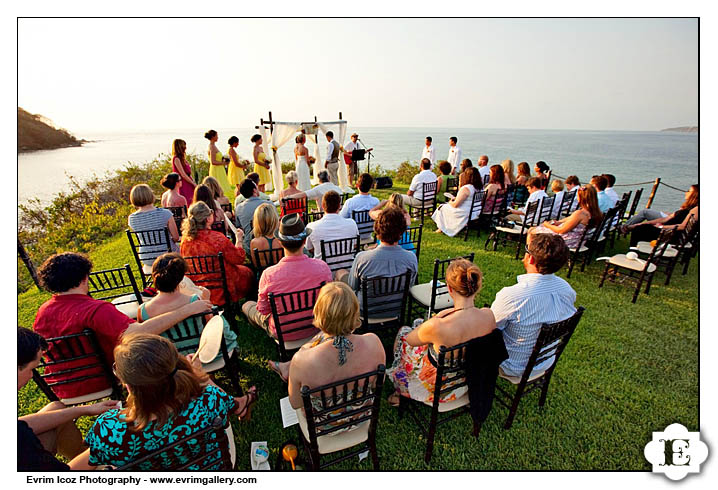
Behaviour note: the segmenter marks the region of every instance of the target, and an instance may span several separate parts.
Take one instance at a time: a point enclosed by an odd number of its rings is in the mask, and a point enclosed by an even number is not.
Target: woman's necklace
[[[353,351],[353,343],[349,339],[342,335],[336,336],[329,336],[323,338],[322,342],[333,339],[332,344],[338,351],[338,360],[339,366],[345,365],[346,361],[346,354]]]

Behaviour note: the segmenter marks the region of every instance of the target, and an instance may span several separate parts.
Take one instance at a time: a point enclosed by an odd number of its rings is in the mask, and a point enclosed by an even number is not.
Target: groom
[[[337,175],[340,150],[340,146],[334,139],[334,135],[332,131],[327,131],[326,136],[327,140],[329,143],[327,147],[327,154],[325,163],[325,167],[329,173],[330,181],[333,184],[338,185],[338,179]]]

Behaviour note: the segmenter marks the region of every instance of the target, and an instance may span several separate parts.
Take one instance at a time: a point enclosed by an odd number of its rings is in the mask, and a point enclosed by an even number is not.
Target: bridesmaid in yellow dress
[[[229,146],[228,153],[230,160],[228,167],[228,181],[236,190],[235,194],[238,194],[239,185],[245,178],[245,171],[246,165],[242,163],[236,150],[240,141],[237,136],[231,136],[228,141]]]
[[[209,175],[215,178],[220,184],[224,193],[231,202],[234,198],[234,187],[229,183],[225,169],[225,165],[229,162],[229,158],[223,156],[216,146],[216,143],[218,139],[218,133],[214,130],[210,130],[203,136],[210,141],[208,153],[210,164]]]
[[[260,181],[258,188],[260,192],[264,192],[266,184],[270,182],[271,176],[269,171],[270,165],[266,161],[266,155],[262,150],[262,137],[258,134],[252,135],[251,142],[255,144],[253,153],[254,165],[254,170],[260,177]]]

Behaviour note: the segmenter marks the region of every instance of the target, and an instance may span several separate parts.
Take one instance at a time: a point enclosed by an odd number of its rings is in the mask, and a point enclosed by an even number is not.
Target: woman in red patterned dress
[[[221,233],[210,229],[214,219],[214,214],[204,202],[197,202],[190,206],[187,219],[183,223],[183,231],[180,249],[182,256],[187,257],[191,256],[216,255],[221,251],[223,254],[228,287],[231,302],[235,302],[246,296],[254,285],[254,274],[247,266],[243,265],[245,261],[245,252],[242,247],[243,239],[243,233],[241,229],[237,229],[236,246],[225,236]],[[210,289],[211,294],[210,299],[213,304],[219,306],[224,305],[227,301],[221,288],[217,289]],[[216,280],[216,274],[192,275],[192,280],[196,283],[202,284],[203,280]],[[192,270],[192,262],[187,264]]]

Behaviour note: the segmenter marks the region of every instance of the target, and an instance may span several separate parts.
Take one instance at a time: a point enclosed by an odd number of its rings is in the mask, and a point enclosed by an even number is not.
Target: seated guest
[[[372,177],[369,173],[362,173],[359,177],[357,183],[359,194],[345,201],[340,212],[340,217],[352,219],[353,217],[352,212],[370,210],[379,203],[379,199],[369,194],[374,181]]]
[[[460,166],[460,173],[462,173],[468,168],[474,167],[471,160],[467,158],[468,159],[463,159]]]
[[[541,190],[545,190],[548,184],[549,176],[548,178],[549,166],[545,162],[540,161],[535,164],[534,170],[536,173],[536,177],[541,180]]]
[[[237,185],[235,192],[236,196],[234,204],[235,212],[236,214],[236,210],[242,202],[248,199],[241,194],[240,185]],[[258,173],[255,172],[251,172],[246,175],[246,178],[252,180],[255,184],[255,185],[259,186],[260,177]],[[259,190],[259,199],[266,201],[271,202],[270,196]],[[241,185],[241,183],[244,179],[239,181]]]
[[[474,301],[482,286],[482,274],[478,267],[466,259],[458,259],[451,262],[446,271],[446,278],[449,294],[454,301],[454,307],[440,312],[415,328],[405,326],[399,329],[394,344],[394,363],[387,371],[387,375],[393,382],[396,391],[388,399],[390,405],[399,406],[399,395],[426,403],[433,403],[434,391],[436,379],[436,367],[429,361],[429,355],[438,360],[438,352],[441,346],[451,347],[478,337],[482,337],[491,333],[496,327],[492,311],[488,308],[475,308]],[[468,388],[464,386],[445,394],[439,402],[450,402],[462,397],[466,393]]]
[[[280,191],[280,199],[287,198],[302,191],[297,188],[298,180],[298,175],[296,171],[292,170],[286,174],[286,180],[288,187]]]
[[[187,206],[187,199],[179,192],[182,187],[182,180],[179,174],[173,172],[164,176],[161,181],[161,185],[167,189],[169,189],[162,194],[161,201],[162,207],[174,207]]]
[[[281,219],[279,229],[275,232],[275,236],[284,249],[284,257],[276,264],[264,270],[259,282],[258,302],[248,301],[242,305],[242,310],[252,324],[256,325],[263,329],[273,338],[277,337],[276,330],[271,313],[271,308],[268,293],[286,293],[319,287],[322,282],[328,283],[332,281],[332,274],[327,264],[321,260],[307,257],[303,252],[304,245],[311,230],[306,230],[300,217],[296,214],[290,214]],[[284,340],[296,340],[307,337],[306,330],[283,335]],[[293,328],[301,326],[296,323]],[[291,321],[291,315],[286,318]]]
[[[581,186],[580,181],[577,176],[571,175],[566,178],[564,183],[565,185],[566,192],[573,192],[573,190]],[[571,212],[578,208],[577,196],[575,196],[571,204],[570,211]]]
[[[19,417],[17,425],[17,471],[66,471],[70,469],[78,469],[73,459],[85,449],[80,432],[73,421],[81,416],[96,416],[118,405],[116,399],[87,405],[67,407],[58,401],[51,402],[38,412]],[[29,329],[18,327],[18,337],[17,354],[18,372],[17,387],[18,391],[26,385],[33,375],[33,369],[37,368],[48,345],[43,337]],[[60,454],[70,461],[69,465],[56,459],[54,454]]]
[[[341,207],[341,199],[340,195],[333,191],[329,191],[322,197],[322,204],[325,214],[322,218],[307,225],[307,229],[311,234],[307,236],[306,243],[307,250],[314,253],[314,258],[323,260],[321,248],[321,240],[325,241],[355,237],[359,234],[357,224],[351,219],[347,219],[338,214]],[[339,256],[336,260],[340,260]]]
[[[564,184],[560,179],[556,179],[551,182],[551,190],[555,198],[550,217],[552,219],[559,219],[560,217],[561,205],[563,201],[565,194],[564,188]]]
[[[697,219],[699,200],[699,185],[697,184],[691,186],[685,195],[685,200],[679,209],[670,215],[650,209],[644,209],[637,213],[630,219],[626,223],[622,230],[623,233],[631,232],[630,246],[634,246],[640,241],[651,241],[657,239],[662,228],[683,230],[687,223],[690,215],[692,215]]]
[[[333,191],[340,195],[343,193],[342,189],[336,185],[330,182],[329,173],[325,170],[318,172],[317,177],[320,183],[318,185],[307,191],[297,193],[288,197],[291,199],[300,199],[305,197],[309,200],[314,198],[320,211],[322,211],[321,200],[326,192]]]
[[[503,331],[503,335],[509,358],[500,365],[503,372],[510,376],[522,376],[539,334],[542,324],[558,322],[567,319],[577,311],[574,305],[576,293],[565,280],[553,274],[566,265],[569,255],[568,247],[558,235],[535,233],[529,233],[523,263],[526,274],[517,277],[518,283],[512,286],[505,287],[498,292],[491,308],[496,321],[497,328]],[[551,366],[554,360],[553,356],[536,366],[533,373],[541,372]]]
[[[231,203],[225,194],[218,180],[212,176],[208,176],[203,179],[202,184],[206,185],[212,191],[215,201],[220,205],[226,205]]]
[[[599,207],[603,214],[611,208],[611,199],[605,192],[606,186],[607,188],[608,181],[603,175],[597,175],[593,176],[590,182],[592,186],[596,187]]]
[[[480,175],[478,169],[470,167],[459,175],[459,190],[456,197],[436,209],[432,216],[432,220],[437,224],[437,233],[443,233],[452,237],[459,233],[467,224],[474,194],[481,188],[481,184]],[[478,213],[477,209],[474,213]]]
[[[514,163],[511,159],[506,159],[500,164],[504,172],[505,182],[505,186],[514,185],[516,182],[516,178],[514,174]]]
[[[248,177],[240,183],[240,193],[246,199],[235,208],[235,212],[238,228],[241,228],[243,232],[243,240],[237,239],[237,243],[241,243],[246,253],[250,253],[250,242],[253,237],[253,219],[256,209],[262,204],[268,202],[260,198],[258,188],[255,182]]]
[[[444,160],[439,163],[439,169],[441,174],[438,178],[437,203],[443,203],[447,201],[447,197],[444,195],[448,190],[447,185],[449,181],[451,174],[451,164]]]
[[[219,203],[215,197],[215,192],[207,185],[203,183],[196,187],[193,200],[194,203],[203,202],[207,205],[214,215],[214,223],[222,223],[218,225],[214,228],[217,232],[221,228],[225,234],[230,230],[229,226],[227,223],[227,218]]]
[[[496,194],[500,191],[505,191],[506,189],[505,178],[503,168],[499,165],[494,165],[490,167],[489,176],[489,181],[484,188],[486,195],[482,213],[487,214],[492,213],[496,213],[499,209],[494,210],[496,198]]]
[[[188,216],[183,223],[183,234],[181,244],[181,252],[184,257],[194,256],[215,255],[222,251],[224,258],[224,266],[230,298],[225,298],[223,288],[217,288],[211,289],[211,300],[213,304],[220,306],[237,301],[247,295],[254,285],[254,273],[244,265],[246,254],[242,247],[243,239],[243,231],[237,230],[236,246],[222,233],[211,230],[211,226],[214,221],[214,214],[205,203],[200,201],[193,204],[188,211]],[[193,275],[193,281],[217,280],[217,273]]]
[[[404,205],[410,205],[416,207],[422,207],[423,191],[423,183],[437,182],[437,177],[431,170],[431,162],[425,157],[421,162],[421,171],[413,177],[406,196],[403,196]]]
[[[157,316],[140,324],[119,311],[113,304],[107,301],[94,299],[89,296],[88,280],[92,267],[91,261],[81,254],[67,252],[51,256],[39,267],[38,274],[42,287],[53,294],[52,298],[45,302],[39,309],[33,325],[33,330],[47,339],[62,336],[79,333],[86,329],[93,330],[108,365],[113,365],[113,350],[123,333],[141,331],[159,334],[189,316],[209,310],[213,306],[210,302],[202,300],[183,306],[174,311]],[[59,398],[72,398],[103,390],[110,386],[103,378],[95,377],[79,383],[58,384],[52,388]],[[64,365],[59,369],[48,366],[45,373],[79,367],[88,364],[81,359]],[[51,381],[60,381],[68,376],[59,375],[53,377]]]
[[[482,184],[486,176],[490,175],[489,159],[487,155],[481,155],[477,163],[480,176]]]
[[[181,288],[180,284],[183,280],[188,269],[185,259],[177,253],[168,253],[162,255],[155,260],[152,270],[153,286],[158,290],[158,294],[139,306],[137,317],[140,323],[167,312],[173,311],[183,306],[197,301],[210,299],[210,290],[198,285],[193,288],[196,293]],[[229,353],[237,347],[237,336],[231,329],[229,324],[224,318],[224,328],[223,335]],[[199,339],[181,341],[176,345],[178,349],[183,350],[198,345]],[[184,335],[191,326],[187,326],[184,322],[179,322],[174,328]],[[160,335],[169,338],[166,331]],[[222,358],[221,351],[216,358]]]
[[[251,252],[251,259],[255,267],[264,267],[267,263],[257,263],[257,259],[254,254],[255,249],[261,251],[281,248],[273,243],[275,239],[274,236],[279,224],[279,216],[274,205],[267,203],[262,203],[256,208],[253,220],[253,237],[248,248]],[[261,256],[260,261],[265,262],[265,257]]]
[[[386,363],[384,348],[379,338],[373,332],[360,335],[352,333],[360,325],[358,300],[353,291],[344,283],[332,282],[322,287],[314,307],[314,324],[321,330],[313,340],[303,345],[289,362],[268,361],[268,365],[287,383],[290,403],[298,412],[303,406],[301,391],[302,386],[316,387],[377,370],[378,365]],[[298,416],[306,416],[301,411]],[[362,394],[353,394],[356,398]],[[351,409],[359,408],[352,405]]]
[[[122,466],[133,462],[190,434],[206,428],[218,417],[226,424],[229,414],[235,414],[242,420],[249,420],[258,396],[256,388],[252,387],[243,397],[233,398],[211,382],[200,366],[179,354],[175,346],[169,340],[157,335],[140,333],[125,336],[115,350],[115,374],[130,394],[123,407],[109,410],[98,417],[86,435],[85,442],[89,447],[78,459],[78,469],[93,469],[100,465]],[[205,447],[197,448],[199,453],[214,458],[221,450],[217,443],[208,442]],[[174,454],[180,464],[190,462],[196,452],[191,450],[186,454]],[[159,471],[167,468],[162,466],[155,467],[148,461],[141,469]],[[187,442],[196,447],[198,441]],[[189,465],[189,470],[199,468]]]
[[[407,271],[411,271],[410,283],[413,284],[418,270],[418,262],[415,254],[398,246],[398,241],[407,228],[404,214],[397,207],[391,206],[384,210],[375,222],[374,230],[380,242],[379,246],[371,250],[359,252],[355,259],[346,281],[353,290],[358,291],[360,279],[383,276],[388,277],[399,275]],[[337,279],[342,279],[338,274]]]
[[[520,162],[517,167],[518,174],[516,180],[517,185],[525,186],[530,178],[532,177],[531,175],[530,168],[527,162]]]
[[[163,208],[158,208],[154,206],[155,197],[151,188],[146,183],[133,186],[130,192],[130,202],[137,210],[128,216],[128,225],[131,230],[137,232],[153,230],[160,230],[167,228],[169,232],[171,249],[174,251],[178,251],[177,243],[180,239],[179,233],[173,215],[171,211]],[[139,249],[139,253],[146,255],[162,247],[140,245]],[[151,266],[155,257],[147,257],[142,259],[144,265]],[[158,255],[163,251],[158,251]]]
[[[619,196],[613,188],[616,180],[615,176],[611,174],[602,174],[607,180],[607,186],[605,190],[606,195],[610,198],[611,202],[611,206],[609,207],[614,207],[619,200]]]
[[[579,208],[570,215],[558,221],[553,220],[544,222],[541,226],[533,229],[533,233],[542,233],[557,234],[561,236],[570,250],[577,247],[586,228],[594,229],[600,225],[603,215],[598,207],[595,188],[591,186],[587,186],[578,190],[576,198],[579,204]]]
[[[528,205],[535,201],[540,201],[548,195],[540,187],[542,182],[537,177],[533,177],[527,181],[527,186],[530,194],[524,206],[520,209],[510,209],[511,214],[506,217],[507,220],[517,222],[522,221],[522,216],[524,216]]]

